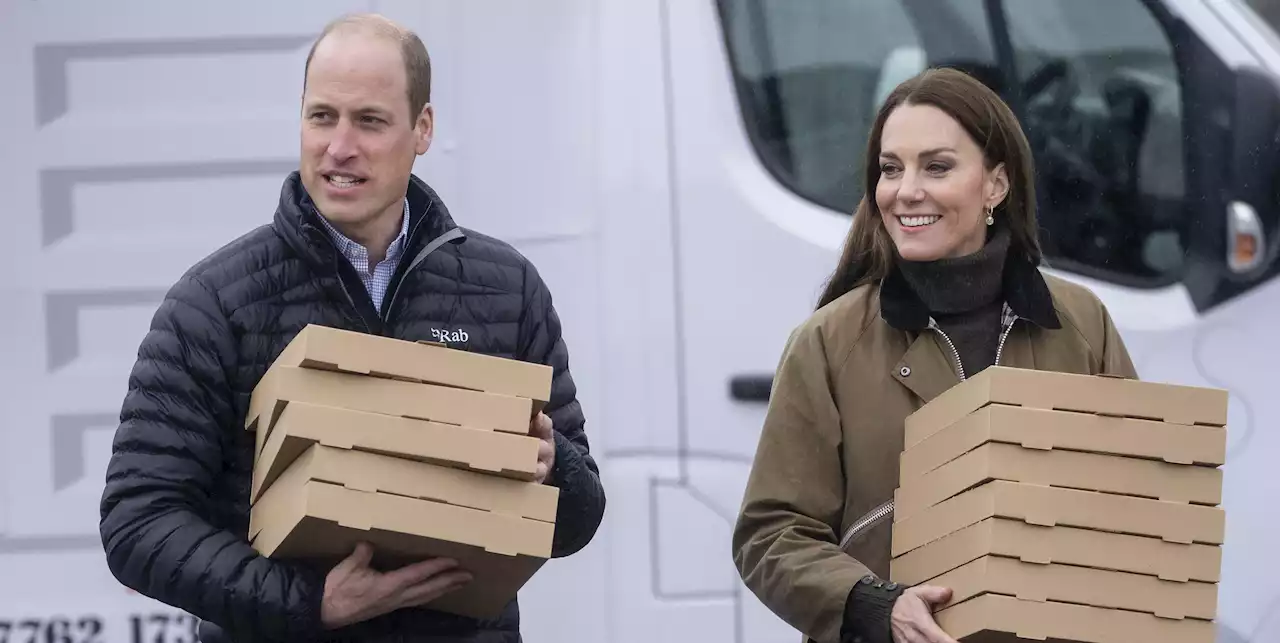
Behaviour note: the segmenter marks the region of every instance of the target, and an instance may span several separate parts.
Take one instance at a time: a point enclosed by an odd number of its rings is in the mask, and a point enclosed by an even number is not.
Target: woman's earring
[[[993,211],[993,207],[989,206],[986,208],[987,214],[985,222],[988,227],[994,224]]]

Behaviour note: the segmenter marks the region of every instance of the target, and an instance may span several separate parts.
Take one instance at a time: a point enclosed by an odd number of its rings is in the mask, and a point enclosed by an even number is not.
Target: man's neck
[[[364,247],[369,255],[369,265],[373,266],[385,259],[389,246],[400,233],[403,227],[404,201],[400,200],[372,220],[362,225],[354,225],[330,221],[331,225],[348,238]]]

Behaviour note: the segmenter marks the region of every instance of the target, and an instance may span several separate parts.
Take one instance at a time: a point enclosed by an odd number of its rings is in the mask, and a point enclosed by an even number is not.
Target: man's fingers
[[[396,588],[403,589],[420,584],[457,567],[457,561],[445,558],[434,558],[405,566],[387,573],[386,578]]]
[[[550,417],[540,412],[534,419],[531,426],[531,431],[534,436],[544,439],[551,438],[553,426]]]
[[[472,575],[468,572],[461,570],[457,570],[436,576],[426,581],[407,588],[401,595],[400,601],[403,606],[411,606],[418,605],[432,601],[449,592],[458,589],[472,580]]]
[[[338,565],[346,570],[350,570],[367,567],[372,560],[373,550],[371,545],[366,542],[358,542],[351,553]]]
[[[542,441],[539,445],[538,452],[538,462],[536,472],[536,480],[544,483],[548,476],[555,459],[555,448],[551,432],[552,431],[550,421],[546,416],[539,416],[546,420],[545,425],[546,435],[542,437]]]

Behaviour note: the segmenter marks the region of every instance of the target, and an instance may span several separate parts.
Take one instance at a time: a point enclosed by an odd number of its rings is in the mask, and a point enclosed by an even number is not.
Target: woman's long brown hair
[[[996,225],[1007,225],[1012,233],[1010,251],[1020,253],[1033,265],[1039,265],[1041,258],[1036,219],[1033,159],[1029,144],[1015,114],[994,91],[964,72],[947,68],[932,68],[902,83],[886,98],[873,124],[865,151],[863,196],[856,210],[836,269],[829,279],[817,305],[821,308],[859,286],[879,282],[890,273],[896,256],[894,245],[885,227],[874,197],[880,174],[879,160],[882,131],[888,116],[900,105],[929,105],[939,108],[957,121],[982,150],[987,169],[1004,162],[1010,185],[1008,196],[995,208]]]

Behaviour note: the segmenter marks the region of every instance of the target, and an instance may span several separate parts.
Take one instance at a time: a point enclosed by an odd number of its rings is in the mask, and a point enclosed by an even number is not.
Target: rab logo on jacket
[[[442,343],[466,343],[469,339],[469,335],[465,330],[459,329],[452,331],[445,329],[436,329],[432,328],[431,333],[435,341]]]

